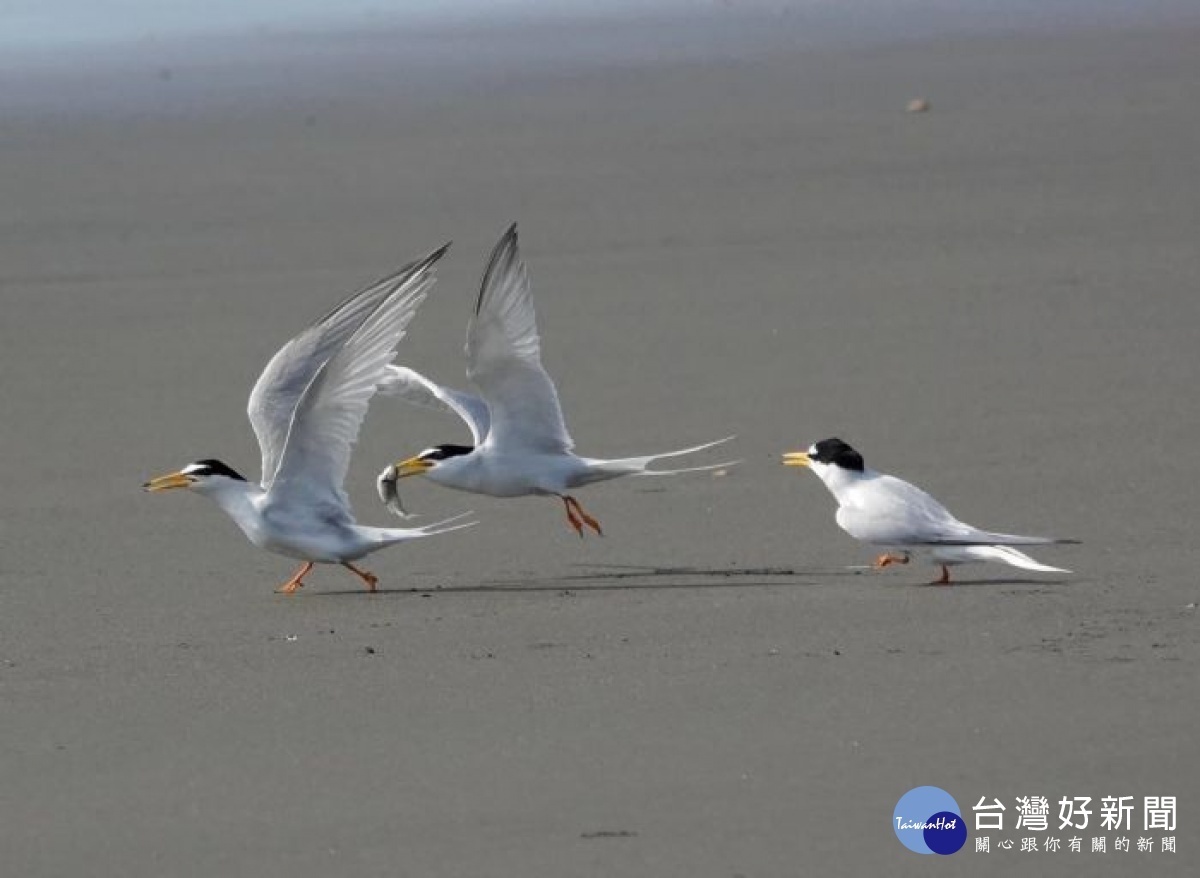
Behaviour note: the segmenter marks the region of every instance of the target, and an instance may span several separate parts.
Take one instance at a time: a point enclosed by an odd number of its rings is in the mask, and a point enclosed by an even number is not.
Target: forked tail
[[[946,558],[952,561],[956,559],[1000,562],[1019,568],[1034,571],[1052,573],[1069,573],[1073,571],[1044,564],[1010,546],[992,545],[954,547],[952,556]]]
[[[469,511],[444,520],[420,527],[412,528],[376,528],[381,547],[405,541],[448,533],[478,525],[478,521],[469,521],[465,522],[461,520],[474,513]]]
[[[737,437],[729,436],[720,440],[670,452],[644,456],[610,460],[588,459],[589,472],[593,474],[583,484],[630,475],[639,476],[666,476],[687,473],[718,470],[739,464],[740,460],[726,461],[714,464],[666,470],[650,470],[650,465],[657,461],[691,454],[702,451],[727,443]]]

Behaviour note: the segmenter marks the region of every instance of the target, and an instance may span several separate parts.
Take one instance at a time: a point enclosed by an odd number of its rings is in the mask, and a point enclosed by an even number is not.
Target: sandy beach
[[[5,377],[0,541],[0,871],[12,876],[650,876],[1191,874],[1197,860],[1197,543],[1200,125],[1196,113],[1200,28],[1136,27],[937,37],[893,43],[595,64],[568,72],[486,70],[441,86],[400,62],[339,60],[319,81],[238,92],[185,63],[136,71],[148,96],[98,109],[12,107],[0,138],[0,329]],[[293,599],[273,594],[292,562],[258,551],[204,498],[141,493],[143,479],[210,456],[257,476],[258,451],[244,413],[249,387],[274,350],[348,291],[451,238],[455,243],[399,357],[437,379],[462,384],[462,336],[488,249],[510,220],[520,221],[544,345],[579,451],[596,457],[652,453],[737,434],[728,473],[609,483],[580,494],[607,537],[579,541],[552,500],[493,501],[409,480],[405,500],[428,520],[474,509],[481,526],[370,557],[384,591],[369,597],[341,569],[318,569]],[[920,484],[979,527],[1081,539],[1032,554],[1075,573],[1045,577],[988,565],[960,569],[957,588],[929,588],[930,567],[864,571],[874,554],[836,528],[833,500],[812,475],[779,466],[779,454],[837,434],[875,466]],[[1022,796],[1178,796],[1178,844],[1149,853],[975,853],[973,840],[947,863],[905,851],[887,825],[899,796],[924,783],[947,789],[963,807]],[[381,466],[435,443],[470,439],[454,418],[375,401],[347,483],[360,521],[388,524],[372,483]],[[903,111],[915,96],[932,102],[928,114]]]

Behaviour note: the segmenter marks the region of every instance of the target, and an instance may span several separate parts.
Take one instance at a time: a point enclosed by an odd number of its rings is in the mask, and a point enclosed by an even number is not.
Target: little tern
[[[251,392],[247,412],[261,449],[262,483],[256,486],[220,460],[204,459],[142,485],[149,492],[186,488],[211,498],[228,514],[256,547],[301,560],[301,567],[276,591],[293,594],[316,563],[339,564],[363,579],[369,591],[376,591],[378,577],[351,562],[386,546],[470,526],[454,519],[415,529],[366,527],[356,524],[343,484],[354,444],[369,403],[413,315],[434,282],[433,267],[447,249],[449,244],[353,295],[282,347],[267,365]]]
[[[480,395],[444,387],[408,367],[390,365],[380,391],[415,404],[452,411],[465,421],[473,437],[473,445],[441,444],[387,467],[377,479],[380,496],[391,511],[407,516],[399,502],[397,480],[421,474],[438,484],[455,489],[498,497],[537,495],[557,496],[562,500],[569,525],[583,538],[585,525],[602,536],[601,524],[585,511],[570,491],[592,483],[627,476],[667,475],[714,470],[731,465],[726,463],[671,470],[650,470],[650,465],[659,460],[695,453],[729,441],[733,437],[666,453],[619,459],[586,458],[575,455],[554,382],[541,363],[539,336],[527,270],[519,252],[515,222],[495,246],[483,277],[466,340],[467,375]]]
[[[785,465],[809,468],[819,477],[838,502],[836,521],[843,530],[860,541],[884,547],[899,547],[902,551],[882,554],[875,561],[875,568],[908,563],[911,550],[929,551],[935,564],[941,565],[941,577],[932,584],[950,584],[949,566],[974,562],[993,561],[1032,571],[1070,573],[1065,569],[1042,564],[1012,547],[1021,546],[1075,543],[1079,541],[990,532],[981,530],[956,519],[941,503],[919,488],[898,478],[867,468],[860,453],[839,438],[830,438],[817,443],[804,452],[790,452],[783,455]]]

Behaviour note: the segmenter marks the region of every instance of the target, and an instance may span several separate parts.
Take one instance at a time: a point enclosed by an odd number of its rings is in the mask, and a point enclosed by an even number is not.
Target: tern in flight
[[[715,470],[732,465],[725,463],[671,470],[650,470],[654,461],[698,452],[728,441],[734,437],[666,453],[618,459],[587,458],[575,455],[554,383],[542,364],[538,332],[527,270],[519,252],[517,230],[514,223],[495,246],[486,269],[468,328],[466,346],[467,376],[479,395],[448,388],[407,367],[390,365],[380,391],[418,405],[451,410],[468,424],[474,444],[441,444],[388,466],[376,480],[380,495],[389,509],[407,518],[399,499],[397,480],[419,474],[445,487],[497,497],[540,495],[560,497],[568,522],[582,538],[585,525],[602,536],[601,524],[585,511],[571,492],[592,483],[628,476],[674,475],[679,473]]]

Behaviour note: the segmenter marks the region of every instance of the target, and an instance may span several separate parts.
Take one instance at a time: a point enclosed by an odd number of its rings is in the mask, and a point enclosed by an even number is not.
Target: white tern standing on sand
[[[248,414],[262,454],[262,485],[252,484],[223,462],[207,458],[143,484],[147,492],[186,488],[213,498],[255,546],[305,562],[278,592],[295,593],[315,563],[338,563],[360,577],[375,592],[378,578],[351,562],[386,546],[470,526],[445,522],[414,529],[365,527],[356,524],[343,485],[352,449],[370,400],[409,323],[434,281],[433,268],[446,246],[349,298],[278,350],[259,378],[249,398]]]
[[[949,566],[974,562],[993,561],[1032,571],[1066,573],[1072,571],[1043,564],[1012,547],[1074,542],[1078,541],[987,532],[960,521],[932,496],[908,482],[867,468],[860,453],[839,438],[830,438],[817,443],[806,452],[784,453],[784,465],[809,468],[819,477],[839,503],[836,520],[840,527],[854,538],[873,545],[901,548],[900,552],[888,552],[876,558],[875,565],[879,569],[896,563],[908,563],[911,550],[930,551],[934,563],[941,566],[941,577],[932,584],[949,584]]]

